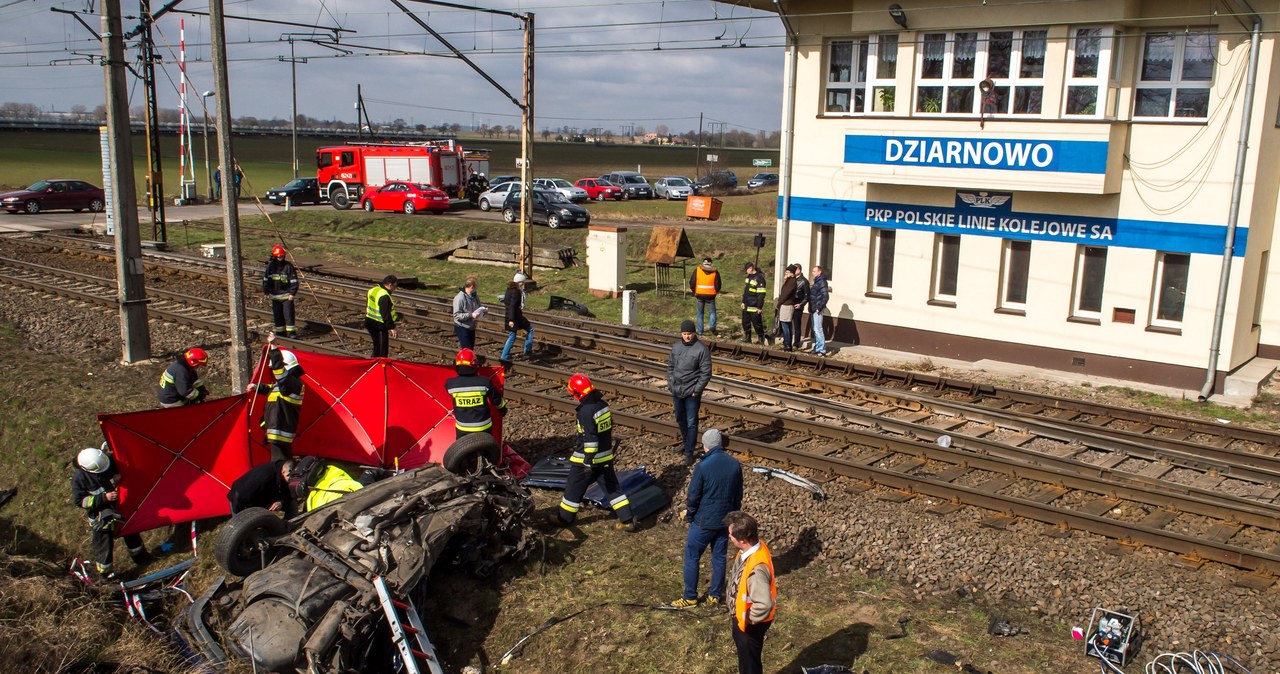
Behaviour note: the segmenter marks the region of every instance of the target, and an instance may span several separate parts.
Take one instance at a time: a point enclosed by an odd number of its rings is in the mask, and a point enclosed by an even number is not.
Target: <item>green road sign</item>
[[[753,159],[752,162],[753,167],[772,167],[772,159]]]

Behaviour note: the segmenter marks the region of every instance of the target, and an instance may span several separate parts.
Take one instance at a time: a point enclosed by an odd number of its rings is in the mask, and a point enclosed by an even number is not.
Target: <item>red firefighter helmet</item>
[[[286,256],[286,252],[285,248],[281,245],[277,244],[271,250],[271,257],[276,258],[283,258]]]
[[[187,364],[192,367],[198,367],[207,365],[208,361],[208,356],[205,350],[198,347],[194,347],[187,350],[184,354],[184,359]]]
[[[455,366],[475,366],[476,360],[476,354],[472,349],[464,348],[457,352],[455,359]]]
[[[587,376],[579,373],[571,376],[568,383],[568,389],[575,399],[580,399],[594,390],[591,382]]]

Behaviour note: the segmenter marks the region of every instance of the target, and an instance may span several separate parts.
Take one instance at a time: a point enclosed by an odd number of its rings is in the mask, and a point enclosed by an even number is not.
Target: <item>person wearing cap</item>
[[[269,396],[263,411],[261,423],[272,460],[290,459],[299,422],[305,389],[302,378],[305,374],[294,353],[277,347],[274,343],[275,333],[268,335],[267,362],[274,376],[273,384],[248,384],[246,392]]]
[[[477,365],[477,356],[471,348],[463,348],[455,355],[455,370],[458,375],[445,381],[446,390],[453,400],[453,411],[456,433],[455,439],[460,438],[469,433],[490,432],[493,425],[491,407],[498,410],[499,414],[505,415],[507,409],[500,390],[491,377],[478,374]]]
[[[698,588],[700,559],[707,546],[712,548],[711,566],[712,571],[707,601],[714,606],[722,605],[725,582],[728,533],[724,520],[728,513],[741,509],[743,494],[743,476],[740,463],[725,451],[723,437],[719,429],[708,429],[702,436],[703,456],[694,471],[686,494],[686,508],[681,514],[681,519],[690,523],[684,552],[683,585],[683,596],[670,604],[675,608],[695,607],[699,602]]]
[[[293,338],[297,336],[294,299],[299,289],[299,282],[295,266],[287,259],[286,250],[282,245],[275,245],[271,251],[271,257],[264,271],[262,291],[271,301],[275,333]]]
[[[716,298],[721,290],[721,280],[720,273],[714,268],[711,258],[707,257],[702,262],[694,271],[689,280],[689,288],[693,292],[696,303],[696,321],[697,334],[701,335],[704,331],[704,310],[708,315],[706,327],[714,335],[716,331],[717,316],[716,309]]]
[[[465,279],[463,287],[455,297],[453,301],[453,326],[461,349],[475,349],[476,326],[477,321],[487,313],[488,309],[482,305],[478,297],[478,281],[476,277],[470,276]]]
[[[613,465],[614,459],[613,426],[610,408],[587,376],[577,373],[569,378],[567,389],[578,402],[576,413],[577,429],[577,447],[570,457],[570,469],[561,503],[556,513],[550,514],[549,521],[553,526],[564,527],[572,525],[581,507],[582,499],[588,487],[593,483],[599,484],[618,519],[617,527],[631,533],[639,531],[639,523],[633,517],[628,497],[621,487]]]
[[[686,465],[691,465],[698,432],[698,419],[702,394],[711,378],[711,356],[708,347],[698,339],[693,321],[686,319],[681,324],[680,339],[673,344],[670,354],[667,371],[667,383],[672,396],[676,422],[681,436],[681,447],[677,450],[684,454]]]
[[[207,352],[200,347],[192,347],[176,355],[174,360],[161,375],[157,395],[161,407],[168,408],[179,407],[202,402],[208,397],[208,391],[200,377],[199,368],[206,366],[208,362]]]
[[[767,342],[762,317],[762,311],[765,303],[766,281],[763,274],[758,271],[754,262],[747,262],[744,267],[745,281],[741,304],[744,335],[743,341],[749,344],[752,340],[752,331],[753,327],[759,336],[761,346]]]
[[[532,356],[534,340],[534,332],[530,323],[524,314],[525,293],[524,285],[528,278],[524,273],[517,272],[509,283],[503,298],[505,309],[505,324],[508,334],[499,359],[504,362],[509,362],[510,353],[516,339],[518,331],[524,330],[526,334],[523,350],[523,354],[527,357]]]
[[[115,525],[124,518],[117,510],[121,497],[119,486],[122,476],[113,461],[104,442],[102,448],[85,448],[76,455],[74,474],[71,479],[72,502],[78,507],[86,511],[91,526],[91,541],[95,556],[95,566],[99,576],[105,579],[114,578],[113,565]],[[136,565],[142,565],[151,558],[140,536],[135,533],[122,536],[131,558]]]
[[[795,351],[800,349],[803,333],[804,308],[808,305],[810,284],[804,275],[802,265],[793,262],[790,266],[794,274],[796,285],[793,298],[792,347]]]
[[[776,299],[775,312],[776,327],[780,330],[782,338],[782,350],[789,352],[793,350],[793,334],[792,325],[794,314],[794,301],[796,282],[793,266],[789,265],[784,269],[784,280]]]
[[[370,289],[367,294],[365,326],[371,337],[372,343],[371,358],[387,357],[389,353],[389,339],[396,337],[396,323],[400,317],[395,310],[392,295],[399,280],[393,275],[387,275],[381,282]]]

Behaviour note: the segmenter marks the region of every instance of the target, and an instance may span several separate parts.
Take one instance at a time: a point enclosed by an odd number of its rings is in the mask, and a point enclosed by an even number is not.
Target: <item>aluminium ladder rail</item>
[[[427,670],[432,674],[443,674],[435,649],[427,638],[416,607],[408,596],[402,602],[392,596],[382,576],[377,576],[372,580],[390,627],[393,641],[400,653],[407,674],[423,674],[421,663],[425,662]]]

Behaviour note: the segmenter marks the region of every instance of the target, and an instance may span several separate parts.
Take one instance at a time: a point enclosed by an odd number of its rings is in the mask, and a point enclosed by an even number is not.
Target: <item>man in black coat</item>
[[[293,517],[296,513],[296,504],[289,490],[288,480],[290,472],[295,462],[291,460],[274,460],[255,467],[234,481],[228,493],[231,511],[233,515],[251,507],[260,507],[272,511],[283,511],[286,517]]]

